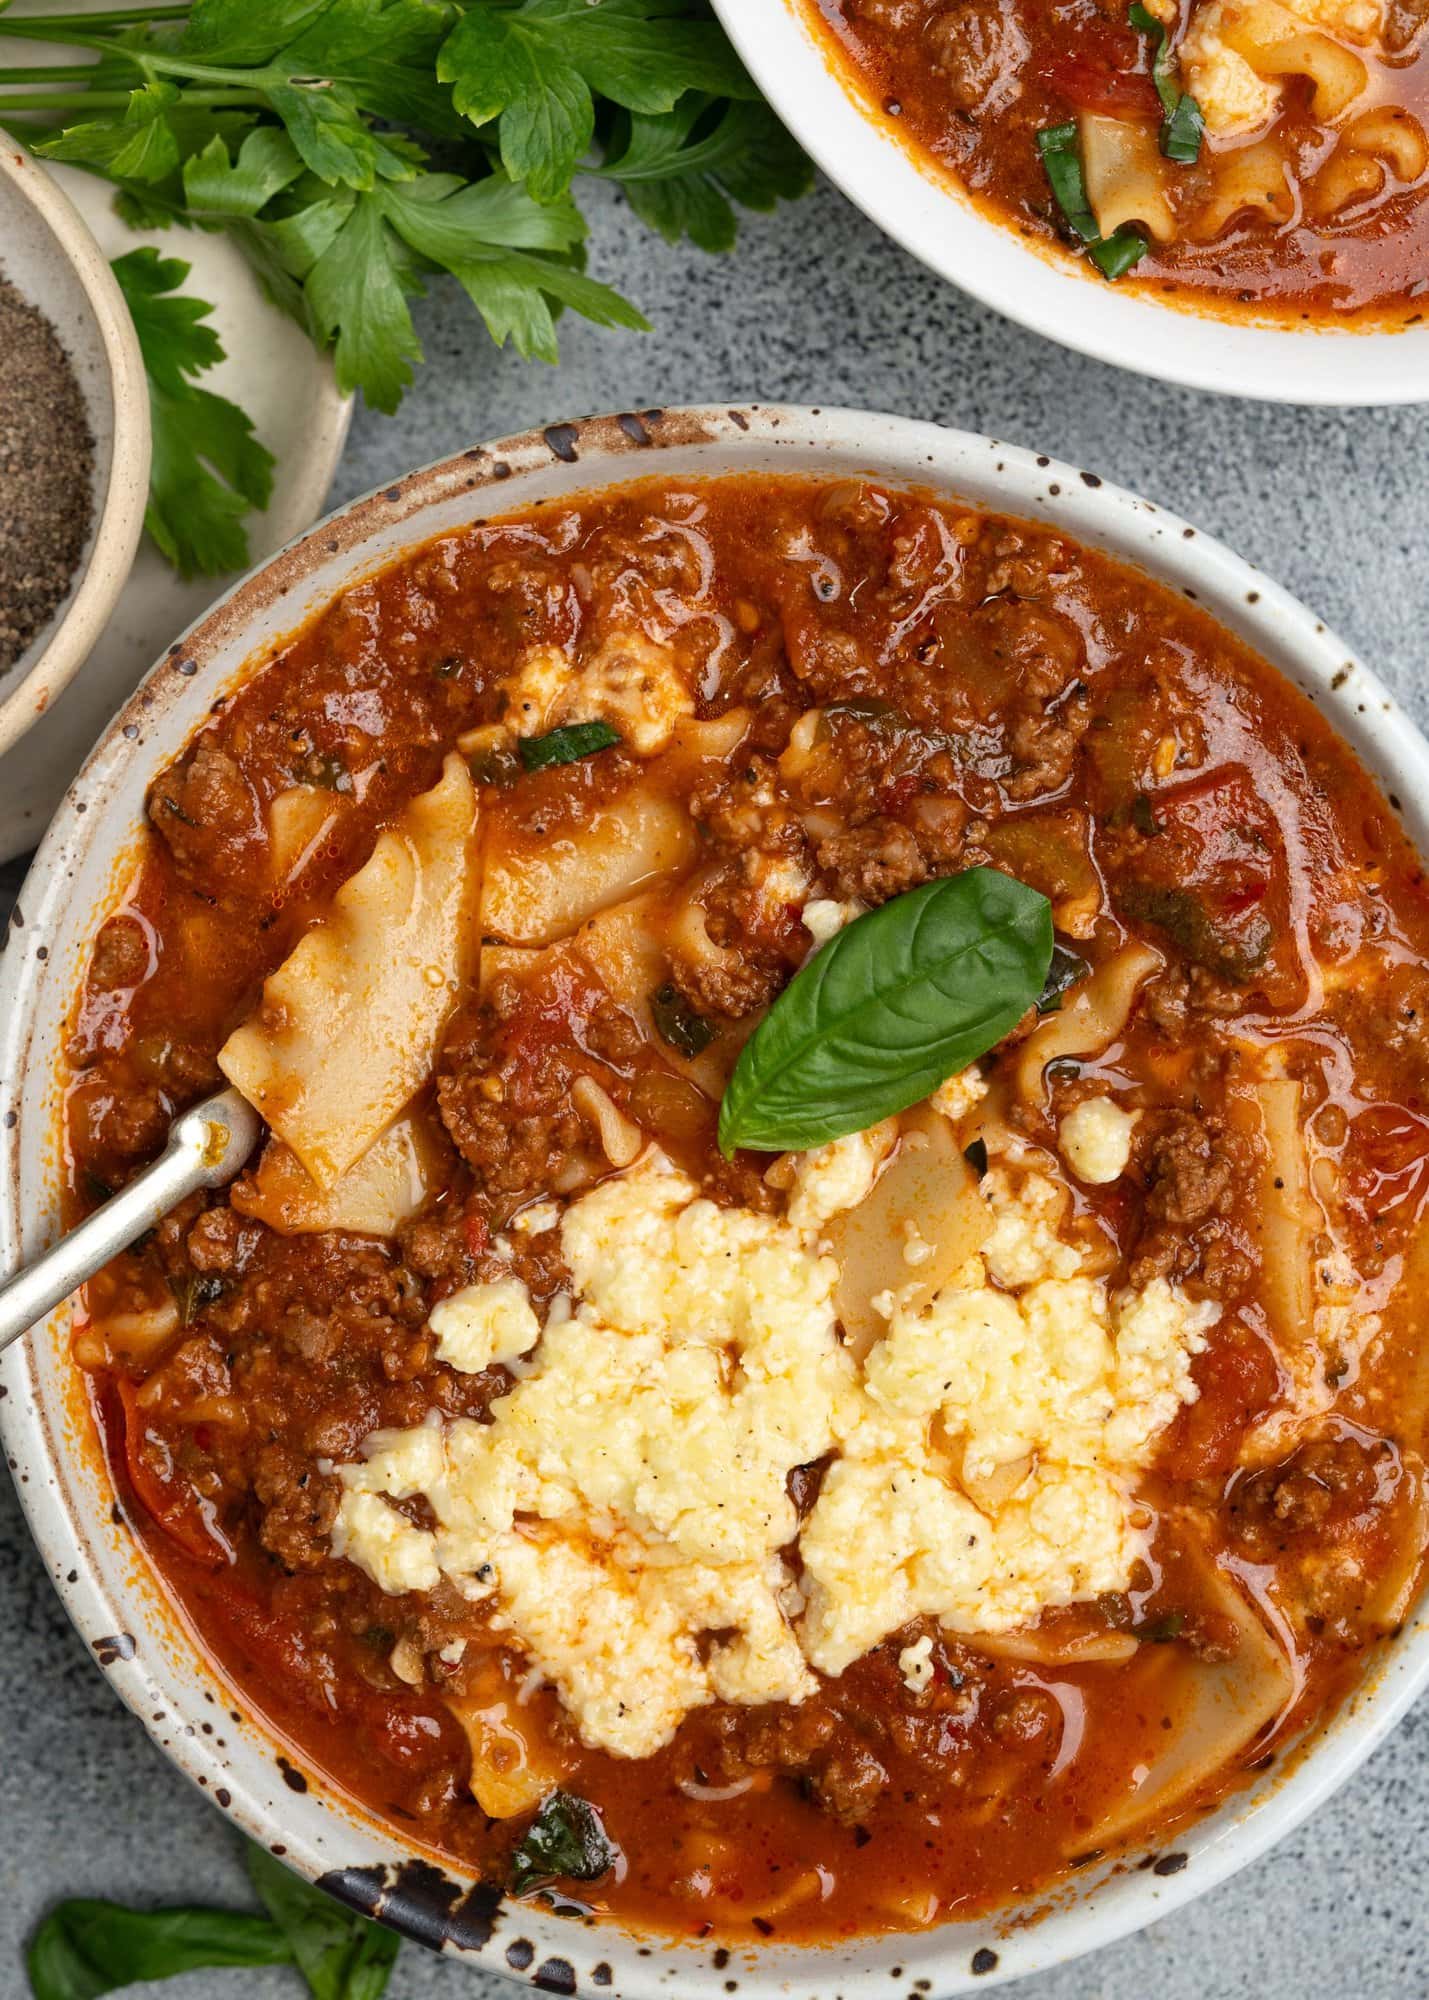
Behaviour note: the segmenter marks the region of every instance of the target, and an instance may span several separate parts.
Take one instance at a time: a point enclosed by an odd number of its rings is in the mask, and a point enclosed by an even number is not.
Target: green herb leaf
[[[616,1857],[595,1807],[579,1796],[557,1791],[546,1798],[511,1856],[508,1884],[513,1894],[521,1895],[551,1879],[593,1880],[608,1872]]]
[[[185,200],[194,214],[213,219],[252,218],[302,173],[302,162],[289,136],[276,128],[266,125],[247,134],[234,161],[222,137],[215,135],[203,150],[185,161],[182,175]]]
[[[687,236],[698,247],[714,254],[734,248],[738,226],[732,202],[760,212],[772,210],[780,199],[796,199],[812,185],[812,166],[785,128],[763,104],[716,101],[692,91],[667,113],[625,113],[615,121],[598,175],[619,182],[636,214],[671,243]]]
[[[1179,80],[1179,63],[1170,43],[1166,26],[1138,0],[1134,0],[1127,13],[1130,24],[1154,42],[1152,76],[1164,113],[1160,136],[1162,154],[1176,163],[1191,164],[1198,158],[1204,125],[1201,109],[1194,97],[1182,90]]]
[[[1086,246],[1088,256],[1108,280],[1117,278],[1133,266],[1146,251],[1145,237],[1126,224],[1104,240],[1088,199],[1080,154],[1079,128],[1075,120],[1038,131],[1037,143],[1055,200],[1072,230]]]
[[[1075,120],[1038,130],[1036,141],[1054,197],[1064,217],[1077,236],[1087,243],[1100,241],[1100,229],[1087,197],[1080,155],[1079,129]]]
[[[721,1105],[718,1142],[727,1156],[740,1146],[769,1151],[806,1148],[866,1127],[927,1097],[939,1084],[986,1052],[1012,1028],[1043,990],[1053,947],[1051,906],[1044,896],[997,870],[977,868],[917,888],[858,918],[837,933],[793,979],[745,1046]]]
[[[596,93],[633,112],[667,113],[688,90],[733,98],[757,95],[718,25],[693,13],[686,0],[526,0],[512,8],[477,0],[469,5],[441,50],[436,74],[452,85],[454,106],[479,126],[498,118],[501,162],[513,178],[524,180],[537,199],[551,199],[565,189],[594,135]]]
[[[1089,974],[1090,968],[1087,961],[1059,944],[1054,944],[1046,981],[1037,1002],[1039,1015],[1059,1011],[1066,991]]]
[[[528,772],[581,759],[619,744],[622,740],[617,730],[602,719],[559,728],[539,737],[520,739],[518,745],[521,761]]]
[[[1179,1610],[1174,1610],[1148,1622],[1131,1628],[1136,1638],[1146,1643],[1159,1644],[1170,1643],[1180,1636],[1186,1626],[1186,1614]]]
[[[248,1872],[256,1892],[286,1942],[315,2000],[382,2000],[401,1942],[398,1935],[354,1912],[282,1865],[264,1849],[250,1842],[247,1852]]]
[[[1111,236],[1088,246],[1086,254],[1107,279],[1114,281],[1135,265],[1145,254],[1148,246],[1145,237],[1130,224],[1119,227]]]
[[[652,993],[649,1000],[651,1016],[657,1031],[665,1042],[683,1056],[692,1059],[702,1053],[716,1038],[716,1031],[712,1024],[696,1012],[672,983],[666,983]]]
[[[274,459],[254,436],[249,418],[234,403],[195,386],[192,379],[224,357],[214,329],[202,323],[213,310],[205,301],[174,295],[188,275],[189,265],[144,247],[115,260],[112,266],[133,318],[148,377],[153,447],[146,526],[165,556],[186,576],[221,573],[248,565],[248,543],[243,521],[250,508],[265,509],[271,496]]]
[[[140,1982],[165,1979],[192,1970],[219,1967],[257,1967],[292,1963],[294,1954],[284,1934],[263,1917],[188,1906],[138,1912],[108,1901],[80,1899],[62,1902],[44,1919],[28,1947],[27,1967],[33,2000],[90,2000]]]

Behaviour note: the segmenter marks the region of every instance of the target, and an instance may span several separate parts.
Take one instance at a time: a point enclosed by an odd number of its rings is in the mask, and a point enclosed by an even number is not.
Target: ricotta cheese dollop
[[[521,1355],[521,1377],[482,1422],[442,1419],[368,1437],[360,1460],[338,1468],[343,1490],[332,1545],[389,1592],[429,1591],[445,1578],[531,1658],[591,1746],[634,1759],[659,1750],[690,1711],[708,1702],[797,1702],[910,1620],[926,1616],[956,1634],[998,1633],[1036,1620],[1043,1609],[1126,1587],[1150,1529],[1134,1489],[1159,1433],[1195,1391],[1189,1370],[1219,1310],[1158,1279],[1142,1290],[1109,1291],[1065,1226],[1070,1191],[1048,1174],[995,1168],[981,1182],[993,1219],[982,1252],[918,1310],[893,1304],[886,1332],[860,1367],[841,1342],[834,1302],[839,1266],[819,1246],[829,1215],[867,1195],[897,1143],[890,1127],[794,1161],[784,1218],[713,1204],[655,1150],[566,1207],[560,1233],[574,1296],[539,1322],[515,1279],[466,1289],[432,1312],[444,1359],[462,1370]],[[818,1501],[802,1524],[786,1487],[792,1468],[830,1457]],[[930,1645],[899,1657],[910,1686],[923,1682]],[[424,1498],[434,1525],[420,1528],[393,1503]]]

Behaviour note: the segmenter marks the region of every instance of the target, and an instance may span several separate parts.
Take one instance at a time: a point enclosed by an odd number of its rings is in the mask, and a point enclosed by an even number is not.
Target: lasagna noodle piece
[[[219,1065],[288,1146],[320,1189],[332,1189],[407,1104],[433,1067],[441,1035],[467,967],[477,811],[474,783],[463,759],[452,752],[435,787],[410,801],[395,823],[380,835],[368,861],[337,892],[328,915],[313,926],[266,984],[257,1012],[231,1035],[218,1054]]]

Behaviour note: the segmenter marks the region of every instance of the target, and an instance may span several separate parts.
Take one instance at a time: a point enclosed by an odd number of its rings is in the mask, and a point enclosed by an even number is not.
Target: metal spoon
[[[12,1343],[97,1272],[111,1258],[151,1228],[191,1192],[224,1184],[236,1174],[253,1150],[263,1127],[260,1116],[237,1090],[230,1088],[186,1110],[173,1124],[164,1154],[59,1241],[0,1287],[0,1351]]]

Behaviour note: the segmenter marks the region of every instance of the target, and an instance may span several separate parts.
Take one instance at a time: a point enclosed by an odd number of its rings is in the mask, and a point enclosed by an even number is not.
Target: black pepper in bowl
[[[93,512],[92,483],[95,449],[84,400],[68,355],[50,321],[0,274],[0,673],[11,666],[64,599],[88,542]]]

